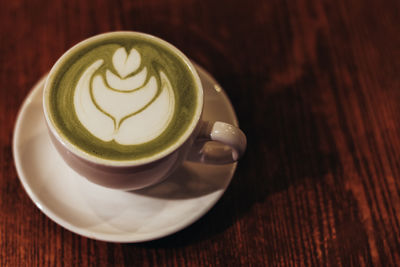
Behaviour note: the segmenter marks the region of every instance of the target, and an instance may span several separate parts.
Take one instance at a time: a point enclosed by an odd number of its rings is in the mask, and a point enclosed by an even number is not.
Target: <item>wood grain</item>
[[[283,0],[214,1],[210,0],[78,1],[0,0],[0,230],[0,266],[332,266],[400,266],[400,52],[399,1],[354,0],[350,1]],[[156,35],[174,44],[215,76],[227,92],[237,112],[241,126],[248,136],[248,148],[225,195],[209,213],[189,227],[169,237],[141,244],[115,244],[96,241],[73,234],[54,223],[36,208],[24,191],[16,174],[11,149],[13,128],[19,107],[33,85],[67,49],[77,42],[95,34],[114,30],[136,30]]]

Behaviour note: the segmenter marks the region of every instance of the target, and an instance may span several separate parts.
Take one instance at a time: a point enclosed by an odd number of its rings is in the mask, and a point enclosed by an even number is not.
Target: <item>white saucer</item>
[[[230,182],[236,168],[236,164],[222,165],[207,165],[199,163],[185,162],[181,168],[164,182],[149,188],[132,192],[120,191],[106,188],[93,184],[77,174],[66,165],[51,144],[47,131],[42,113],[42,91],[45,78],[42,78],[32,90],[24,102],[19,112],[14,131],[13,142],[13,154],[16,167],[20,180],[28,195],[40,210],[58,224],[73,232],[89,238],[113,242],[139,242],[157,239],[176,232],[193,223],[210,210],[223,194]],[[204,87],[205,101],[203,119],[208,120],[218,120],[237,125],[237,119],[231,104],[224,91],[206,71],[197,66],[198,71]]]

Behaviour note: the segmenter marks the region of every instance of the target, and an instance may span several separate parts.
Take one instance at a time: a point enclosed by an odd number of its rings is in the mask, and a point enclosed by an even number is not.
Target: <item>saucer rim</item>
[[[225,186],[214,193],[213,199],[202,206],[202,211],[182,223],[158,230],[150,235],[149,233],[141,234],[135,233],[131,235],[111,233],[97,232],[93,229],[92,230],[79,227],[72,224],[55,213],[42,201],[32,189],[26,177],[26,173],[22,167],[22,162],[20,152],[18,149],[18,140],[21,135],[22,117],[23,113],[29,106],[35,97],[35,93],[44,86],[48,73],[41,78],[36,83],[25,98],[17,114],[16,120],[13,131],[12,149],[15,166],[20,181],[25,191],[40,211],[44,213],[47,217],[63,228],[81,236],[101,241],[117,243],[135,243],[151,241],[165,237],[181,231],[194,223],[210,211],[220,199],[225,192],[231,182],[237,167],[237,162],[230,164],[229,175]],[[238,126],[237,116],[230,100],[226,93],[214,78],[203,68],[194,62],[192,62],[199,73],[202,72],[206,78],[211,80],[214,85],[218,85],[222,91],[219,91],[227,104],[227,108],[231,114],[234,125]]]

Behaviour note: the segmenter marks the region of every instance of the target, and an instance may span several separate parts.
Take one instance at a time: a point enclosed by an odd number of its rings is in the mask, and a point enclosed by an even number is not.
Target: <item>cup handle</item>
[[[200,132],[191,149],[186,160],[192,161],[213,164],[227,164],[235,162],[242,156],[245,151],[247,144],[246,136],[239,128],[228,123],[217,121],[213,122],[203,121],[200,127]],[[221,144],[206,144],[211,141],[217,142]]]

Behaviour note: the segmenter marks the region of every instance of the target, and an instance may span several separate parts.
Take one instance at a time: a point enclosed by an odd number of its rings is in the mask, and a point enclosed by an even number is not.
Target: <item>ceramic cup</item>
[[[200,119],[203,109],[203,91],[202,84],[195,68],[187,57],[174,46],[159,38],[146,34],[134,32],[113,32],[92,37],[79,43],[67,51],[54,65],[50,72],[45,85],[43,97],[43,107],[45,119],[50,137],[56,149],[68,165],[79,174],[94,183],[111,188],[125,190],[136,190],[156,184],[167,178],[183,161],[187,160],[204,162],[208,164],[227,164],[237,161],[245,151],[246,145],[246,137],[240,129],[228,123],[216,121],[204,121]],[[178,141],[173,145],[149,157],[137,159],[121,161],[96,157],[85,152],[61,133],[51,118],[50,104],[52,101],[50,92],[55,75],[65,63],[65,59],[76,53],[83,47],[95,42],[100,38],[117,36],[125,34],[147,38],[167,48],[183,61],[194,78],[194,82],[197,88],[197,103],[192,122]],[[208,141],[215,141],[223,144],[231,149],[224,149],[224,153],[216,155],[209,151],[199,149],[195,144],[207,142]]]

